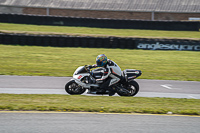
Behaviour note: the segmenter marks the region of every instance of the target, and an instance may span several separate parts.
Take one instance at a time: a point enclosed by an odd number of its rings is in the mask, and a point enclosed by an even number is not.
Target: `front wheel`
[[[79,85],[73,80],[69,81],[65,86],[65,91],[70,94],[73,95],[78,95],[83,94],[86,90],[86,89]]]
[[[137,82],[136,81],[132,81],[130,82],[126,83],[128,84],[122,85],[123,89],[122,88],[117,90],[117,94],[121,96],[134,96],[138,93],[139,89],[139,86]]]

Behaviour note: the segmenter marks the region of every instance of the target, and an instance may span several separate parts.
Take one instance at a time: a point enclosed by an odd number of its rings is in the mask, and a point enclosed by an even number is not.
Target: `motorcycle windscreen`
[[[86,73],[88,72],[86,71],[85,67],[81,67],[77,70],[76,70],[75,74]]]

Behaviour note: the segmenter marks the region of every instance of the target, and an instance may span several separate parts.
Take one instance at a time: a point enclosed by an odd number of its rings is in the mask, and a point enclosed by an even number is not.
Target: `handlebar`
[[[90,73],[90,69],[88,65],[85,65],[85,70]]]

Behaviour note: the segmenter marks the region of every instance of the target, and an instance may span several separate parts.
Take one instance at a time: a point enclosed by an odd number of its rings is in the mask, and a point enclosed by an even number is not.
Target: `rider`
[[[106,90],[105,89],[107,88],[109,91],[109,96],[111,96],[115,94],[115,90],[114,90],[115,88],[111,86],[113,85],[120,81],[121,74],[121,70],[119,66],[116,63],[109,59],[107,59],[106,55],[102,54],[101,54],[97,56],[96,60],[96,64],[89,67],[92,68],[98,67],[102,67],[104,68],[104,72],[102,77],[100,79],[96,79],[97,84],[98,83],[103,83],[100,85],[100,89]]]

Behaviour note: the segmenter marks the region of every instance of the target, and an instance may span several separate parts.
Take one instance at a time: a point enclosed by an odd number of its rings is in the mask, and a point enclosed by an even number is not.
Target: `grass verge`
[[[95,96],[61,95],[52,95],[48,94],[44,95],[32,94],[20,94],[22,95],[14,94],[0,94],[0,110],[3,111],[52,111],[73,112],[71,111],[80,112],[89,112],[112,113],[137,113],[160,114],[165,114],[168,112],[173,112],[173,114],[192,115],[200,115],[200,99],[186,99],[164,98],[154,98],[132,97],[115,97],[99,96]]]
[[[34,25],[16,24],[4,23],[0,23],[0,32],[7,32],[20,33],[39,34],[61,34],[76,35],[80,35],[99,36],[109,36],[128,37],[134,37],[153,38],[171,38],[188,39],[192,39],[199,40],[200,38],[200,32],[196,31],[172,31],[152,30],[146,30],[126,29],[119,29],[99,28],[80,27],[62,26],[54,26]]]
[[[118,49],[89,48],[61,48],[49,47],[27,46],[18,46],[4,45],[0,45],[0,75],[19,75],[42,76],[72,76],[74,71],[78,66],[82,66],[88,64],[95,64],[96,56],[103,53],[107,55],[109,59],[113,60],[120,66],[122,70],[127,69],[137,69],[142,70],[143,74],[140,78],[147,79],[173,80],[200,81],[200,72],[199,68],[200,64],[200,53],[191,51],[162,51],[140,50]]]

